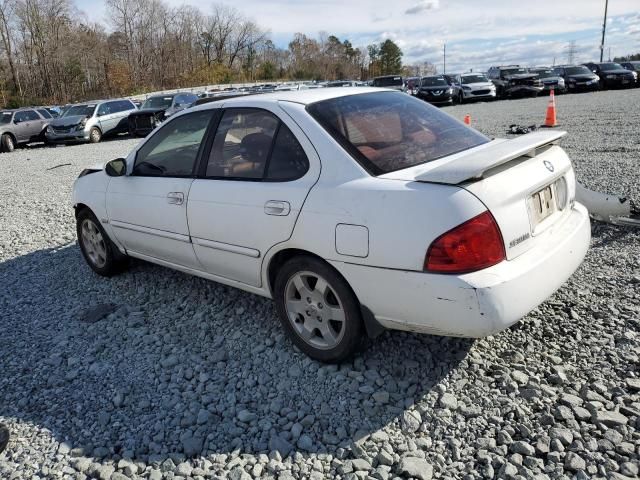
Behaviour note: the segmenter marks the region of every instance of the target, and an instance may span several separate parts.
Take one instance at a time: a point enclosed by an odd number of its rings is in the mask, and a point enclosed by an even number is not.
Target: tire
[[[306,256],[299,256],[291,259],[282,266],[277,274],[274,286],[274,298],[281,323],[287,335],[298,348],[310,357],[321,362],[338,363],[352,356],[362,346],[366,336],[359,302],[349,285],[340,274],[327,264],[315,258]]]
[[[97,127],[93,127],[90,131],[89,138],[90,143],[98,143],[100,142],[102,137],[102,133]]]
[[[14,151],[16,147],[16,145],[15,141],[11,135],[9,134],[3,134],[0,141],[1,145],[1,148],[2,152],[9,153]]]
[[[458,102],[461,106],[464,102],[464,94],[461,92],[460,91],[458,98]]]
[[[125,266],[127,257],[120,253],[115,244],[111,241],[100,223],[93,213],[86,207],[77,214],[77,233],[78,243],[84,258],[91,269],[96,273],[102,276],[109,277],[121,272]]]

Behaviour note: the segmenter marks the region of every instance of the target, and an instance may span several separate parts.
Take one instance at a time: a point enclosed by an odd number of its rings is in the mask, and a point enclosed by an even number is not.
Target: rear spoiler
[[[489,170],[521,157],[534,157],[538,154],[538,150],[552,144],[556,144],[558,140],[566,135],[566,131],[550,131],[546,130],[529,133],[511,140],[495,141],[483,148],[468,154],[464,154],[449,162],[428,171],[416,175],[415,180],[419,181],[457,185],[467,180],[480,179]]]

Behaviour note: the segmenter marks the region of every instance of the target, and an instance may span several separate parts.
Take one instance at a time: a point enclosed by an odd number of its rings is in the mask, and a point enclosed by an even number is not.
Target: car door
[[[109,101],[99,105],[97,113],[98,118],[98,122],[103,135],[111,133],[115,130],[117,126],[119,121],[117,107],[117,102],[113,101]]]
[[[22,110],[24,111],[19,111],[14,114],[14,130],[16,139],[19,143],[23,143],[29,141],[31,127],[26,110]]]
[[[189,193],[187,213],[193,246],[198,259],[208,273],[253,286],[261,286],[261,265],[266,252],[276,244],[287,240],[291,235],[298,216],[307,195],[319,176],[320,162],[314,149],[300,128],[285,115],[279,116],[271,109],[271,104],[265,103],[263,108],[230,108],[223,111],[216,133],[210,139],[206,156],[202,159],[198,177],[194,182]]]
[[[106,200],[108,216],[117,240],[134,256],[195,269],[201,269],[191,244],[186,214],[187,200],[194,176],[194,170],[202,148],[201,144],[214,114],[214,110],[205,110],[178,116],[168,121],[156,132],[146,140],[128,160],[128,175],[112,178],[108,186]]]
[[[28,141],[35,141],[42,140],[42,134],[45,126],[44,124],[45,122],[41,115],[34,110],[28,110],[24,113],[26,113],[28,129],[27,131]]]

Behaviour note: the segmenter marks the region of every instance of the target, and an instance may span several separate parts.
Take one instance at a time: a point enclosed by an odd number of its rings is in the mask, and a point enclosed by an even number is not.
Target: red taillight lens
[[[427,252],[424,267],[426,271],[441,273],[453,273],[460,274],[475,271],[495,265],[505,259],[505,250],[501,233],[495,220],[489,211],[485,212],[458,226],[442,235],[431,244]]]

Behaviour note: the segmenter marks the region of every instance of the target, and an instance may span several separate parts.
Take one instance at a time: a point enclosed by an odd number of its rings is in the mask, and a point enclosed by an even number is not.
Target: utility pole
[[[605,0],[605,9],[603,26],[602,35],[602,39],[600,47],[600,62],[603,62],[603,56],[605,40],[606,26],[607,20],[608,4],[608,0]]]
[[[446,41],[443,45],[443,74],[446,74]]]

